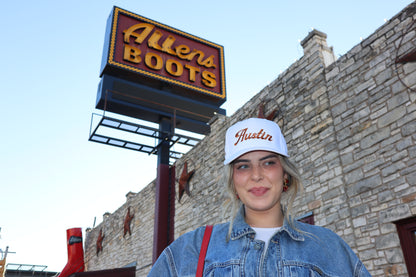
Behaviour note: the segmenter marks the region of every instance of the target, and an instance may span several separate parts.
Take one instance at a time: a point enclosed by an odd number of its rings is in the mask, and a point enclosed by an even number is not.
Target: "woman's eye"
[[[276,164],[276,162],[272,160],[268,161],[267,160],[264,164],[267,166]]]
[[[250,167],[246,164],[241,164],[239,165],[238,165],[236,169],[238,170],[242,169],[246,169]]]

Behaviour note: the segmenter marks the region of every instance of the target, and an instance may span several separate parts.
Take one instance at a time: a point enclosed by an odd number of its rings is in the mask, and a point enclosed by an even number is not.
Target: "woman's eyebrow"
[[[276,158],[279,156],[276,154],[271,154],[269,155],[268,155],[259,159],[259,161],[261,161],[271,158]],[[238,159],[232,162],[233,164],[247,162],[251,162],[251,160],[247,159]]]
[[[271,154],[262,158],[260,158],[260,162],[261,161],[271,158],[277,158],[278,157],[277,154]]]
[[[246,162],[250,162],[250,160],[246,159],[238,159],[232,162],[233,164]]]

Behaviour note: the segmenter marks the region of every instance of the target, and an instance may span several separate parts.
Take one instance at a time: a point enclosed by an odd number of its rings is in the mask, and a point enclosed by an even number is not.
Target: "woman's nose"
[[[258,181],[262,179],[263,177],[262,168],[259,166],[253,166],[252,168],[252,172],[251,176],[254,181]]]

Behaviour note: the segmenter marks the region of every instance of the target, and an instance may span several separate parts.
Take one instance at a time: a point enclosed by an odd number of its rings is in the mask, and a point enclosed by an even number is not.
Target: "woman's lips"
[[[249,192],[256,196],[262,196],[270,189],[263,187],[256,187],[251,189],[250,188]]]

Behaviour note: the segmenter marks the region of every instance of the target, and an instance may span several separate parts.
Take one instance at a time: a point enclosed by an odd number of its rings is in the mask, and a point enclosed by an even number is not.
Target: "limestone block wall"
[[[202,225],[219,223],[229,220],[231,215],[227,211],[228,200],[221,180],[225,131],[232,124],[242,119],[257,115],[260,104],[264,103],[266,114],[276,108],[279,116],[274,120],[279,123],[286,138],[291,159],[297,164],[304,179],[305,192],[295,201],[294,212],[299,216],[313,212],[315,224],[334,230],[353,248],[373,276],[408,276],[395,224],[397,220],[416,216],[416,63],[399,64],[395,62],[397,57],[416,49],[416,27],[411,27],[415,19],[416,4],[412,3],[343,56],[336,59],[324,33],[314,30],[301,42],[305,54],[230,117],[217,115],[210,122],[211,132],[181,159],[176,162],[176,175],[180,175],[184,163],[188,161],[188,170],[196,170],[191,182],[191,197],[184,195],[180,203],[176,200],[175,237]],[[129,193],[124,205],[104,219],[103,223],[88,232],[85,245],[87,271],[120,267],[135,263],[137,270],[136,276],[145,276],[150,269],[152,258],[154,201],[154,182],[137,194]],[[123,221],[129,206],[133,209],[135,216],[132,222],[132,235],[123,237]],[[102,252],[96,254],[96,241],[101,228],[106,233]]]
[[[416,66],[412,64],[398,65],[395,61],[397,56],[416,48],[415,29],[409,29],[415,19],[413,4],[398,16],[389,21],[368,38],[326,69],[327,88],[339,155],[343,185],[338,191],[345,197],[349,216],[342,222],[337,219],[344,215],[340,208],[326,213],[326,224],[342,225],[335,229],[354,246],[359,256],[366,264],[373,276],[407,276],[399,240],[394,222],[399,219],[410,217],[416,215],[416,174],[415,158],[416,92],[408,88],[416,84]],[[328,218],[334,219],[334,222],[328,222]]]
[[[86,267],[86,271],[90,271],[123,267],[128,266],[136,266],[137,272],[137,276],[146,276],[147,272],[151,265],[152,260],[153,235],[155,195],[155,185],[152,183],[138,193],[129,192],[126,196],[126,203],[114,212],[104,214],[102,223],[93,229],[87,229],[86,234],[84,250],[84,258]],[[124,237],[124,221],[128,210],[130,206],[130,212],[135,215],[130,223],[131,236],[128,232]],[[101,230],[104,237],[102,241],[102,251],[97,252],[97,240]]]

